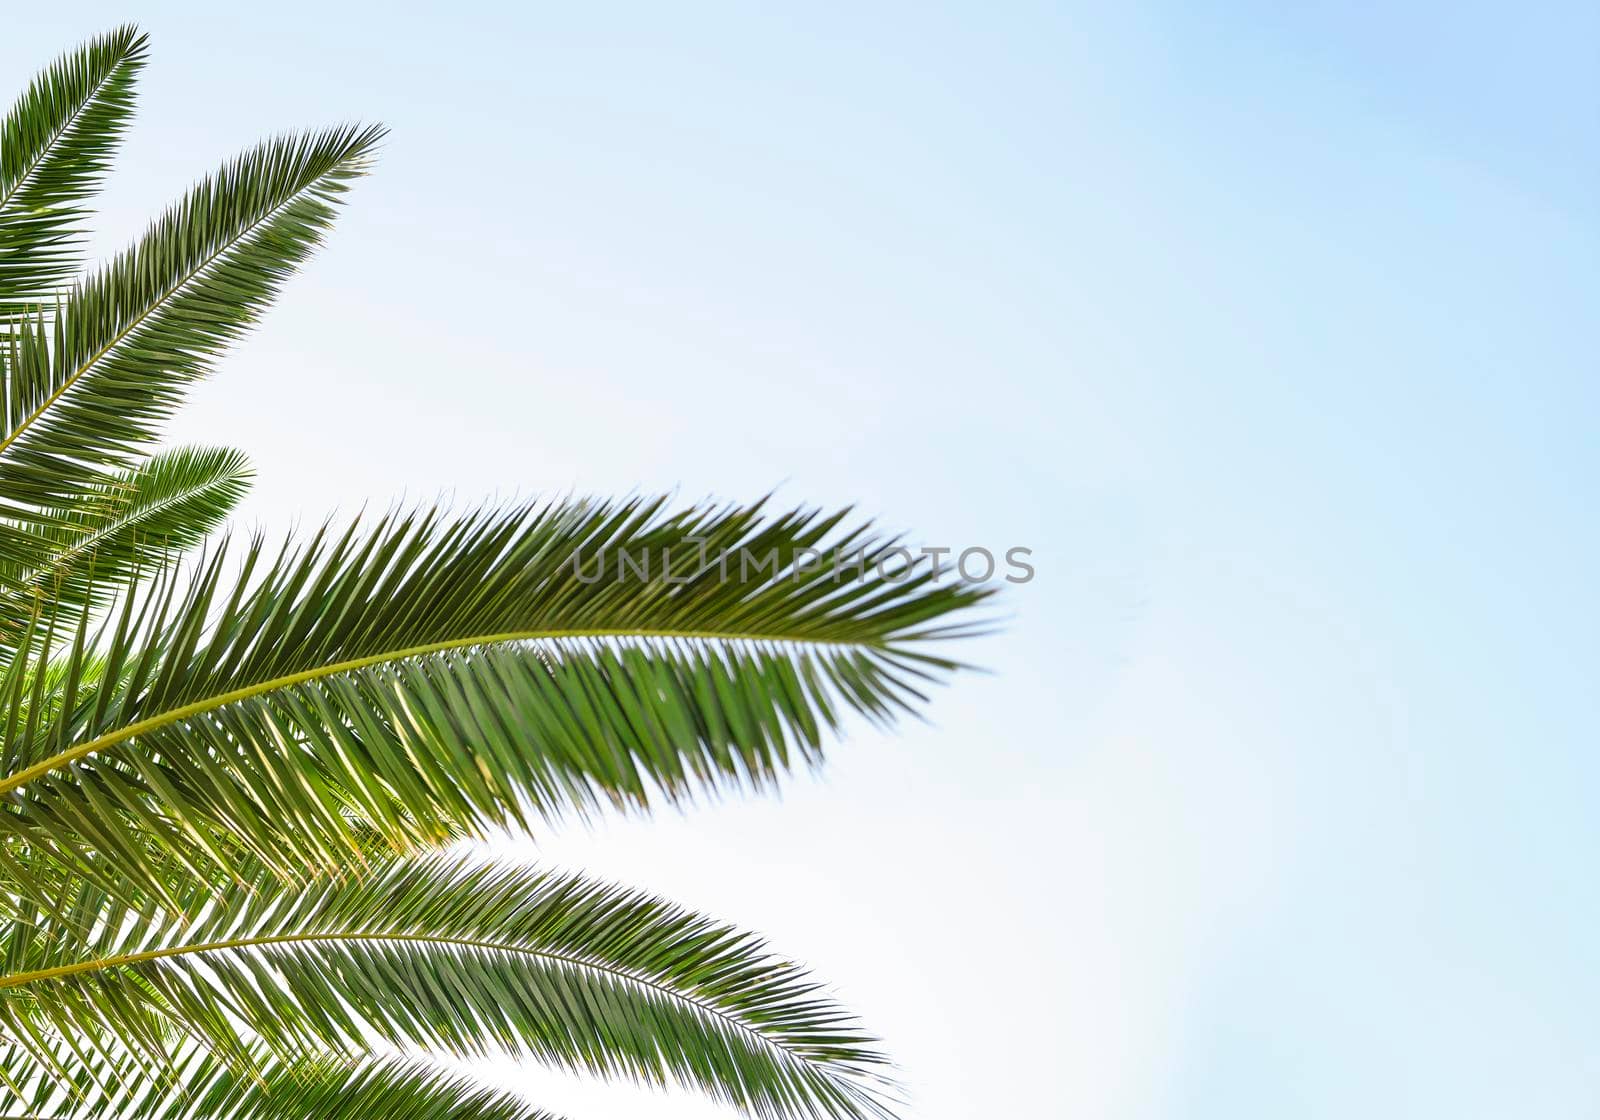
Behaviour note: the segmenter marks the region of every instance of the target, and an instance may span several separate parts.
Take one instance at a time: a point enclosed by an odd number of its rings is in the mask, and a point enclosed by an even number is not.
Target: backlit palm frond
[[[348,864],[352,817],[406,848],[496,826],[608,803],[639,806],[726,787],[764,787],[788,768],[820,758],[824,731],[850,710],[884,722],[919,705],[926,684],[955,668],[932,645],[973,630],[965,615],[987,594],[917,568],[900,576],[879,564],[893,547],[869,532],[804,510],[768,518],[758,506],[664,512],[661,501],[564,504],[447,518],[435,513],[400,516],[271,556],[257,544],[244,552],[242,576],[228,580],[225,551],[148,596],[128,598],[97,641],[78,633],[31,651],[32,660],[67,662],[60,719],[17,723],[15,768],[0,786],[11,797],[0,827],[44,854],[114,854],[137,867],[139,845],[153,842],[187,860],[227,864],[226,849],[245,849],[280,869]],[[593,577],[592,556],[651,555],[649,575]],[[107,687],[78,689],[72,668],[84,648],[101,651]],[[714,558],[747,554],[775,559],[759,576]],[[15,666],[9,686],[18,702],[26,690]]]
[[[54,307],[56,290],[70,279],[81,265],[77,253],[85,202],[97,189],[131,117],[135,80],[146,58],[146,37],[127,25],[83,44],[39,75],[0,124],[0,334],[19,317],[34,317]]]
[[[883,1059],[871,1041],[801,968],[773,956],[758,939],[659,899],[582,878],[437,856],[376,862],[366,874],[289,883],[262,872],[230,892],[192,881],[173,909],[157,902],[131,906],[80,882],[57,907],[27,914],[7,943],[0,983],[0,1027],[20,1037],[44,1028],[151,1042],[145,1047],[160,1059],[169,1043],[150,1024],[169,1023],[217,1054],[248,1061],[256,1038],[282,1055],[328,1050],[358,1056],[377,1040],[468,1057],[507,1052],[577,1072],[660,1085],[678,1082],[759,1117],[883,1117]]]

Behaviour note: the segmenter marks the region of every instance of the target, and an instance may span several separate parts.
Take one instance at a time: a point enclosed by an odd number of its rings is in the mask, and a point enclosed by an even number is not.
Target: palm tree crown
[[[458,842],[614,806],[638,809],[727,789],[768,787],[788,769],[818,760],[825,739],[852,711],[880,723],[919,705],[924,685],[955,668],[935,644],[971,632],[966,612],[984,595],[919,568],[888,574],[892,544],[843,514],[734,505],[675,508],[664,500],[562,501],[470,510],[410,509],[275,542],[214,536],[249,484],[246,458],[224,448],[154,449],[165,419],[324,237],[348,188],[368,167],[383,130],[353,125],[271,140],[222,165],[111,262],[84,274],[78,253],[88,204],[129,121],[146,39],[129,26],[87,43],[38,76],[3,122],[0,147],[0,893],[0,1116],[177,1120],[451,1117],[508,1120],[544,1114],[429,1065],[426,1055],[512,1054],[567,1070],[696,1089],[757,1117],[884,1117],[892,1101],[877,1045],[799,967],[775,957],[754,937],[651,896],[582,877],[492,864]],[[706,559],[747,555],[762,561],[755,572]]]

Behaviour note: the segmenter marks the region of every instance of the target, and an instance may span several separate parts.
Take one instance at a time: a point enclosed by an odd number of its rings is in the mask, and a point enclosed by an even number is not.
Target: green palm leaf
[[[87,470],[128,467],[135,452],[147,446],[191,383],[207,372],[215,356],[254,322],[293,270],[321,241],[351,180],[363,173],[383,130],[350,126],[269,142],[235,159],[199,185],[145,234],[141,241],[67,295],[56,321],[14,333],[8,361],[0,458],[0,508],[25,526],[55,524],[60,507],[78,501]],[[11,553],[27,564],[26,541],[0,537],[0,559]]]
[[[228,448],[183,448],[162,453],[87,490],[79,502],[39,536],[42,558],[36,567],[0,566],[0,644],[14,644],[46,601],[55,609],[104,604],[113,594],[176,555],[196,545],[223,522],[247,491],[251,471],[243,454]]]
[[[55,290],[80,267],[76,250],[82,231],[77,227],[86,213],[82,203],[96,191],[130,118],[136,77],[145,62],[146,38],[134,28],[128,25],[86,43],[38,76],[0,125],[0,329],[20,317],[34,317],[54,306]]]
[[[143,1038],[159,1054],[167,1037],[153,1024],[168,1023],[219,1052],[247,1058],[252,1037],[288,1054],[328,1047],[358,1056],[375,1036],[395,1045],[425,1047],[468,1057],[506,1050],[571,1070],[658,1084],[677,1080],[756,1115],[879,1116],[882,1058],[848,1015],[824,997],[803,969],[772,957],[759,940],[644,894],[572,876],[485,865],[451,857],[377,861],[365,876],[290,884],[262,872],[223,897],[204,882],[179,887],[179,908],[150,903],[132,907],[80,882],[65,891],[64,906],[19,914],[0,978],[0,1025],[24,1038],[46,1025],[88,1037]]]
[[[285,1120],[539,1120],[556,1120],[518,1099],[411,1061],[395,1058],[352,1061],[332,1055],[312,1054],[289,1063],[264,1055],[245,1073],[192,1044],[172,1052],[163,1076],[153,1077],[131,1055],[83,1056],[57,1043],[43,1061],[32,1049],[0,1046],[0,1116],[7,1120]]]
[[[73,638],[62,716],[52,724],[18,718],[25,689],[14,687],[12,743],[24,748],[0,793],[17,793],[0,826],[43,852],[67,853],[89,875],[88,855],[155,843],[194,865],[227,866],[231,849],[286,869],[347,864],[353,818],[402,848],[563,812],[604,802],[640,806],[726,787],[761,787],[795,764],[819,758],[823,731],[849,710],[883,721],[919,703],[926,682],[956,667],[926,647],[971,629],[942,621],[983,599],[981,590],[936,582],[927,570],[890,578],[877,565],[891,547],[862,528],[839,532],[842,518],[799,511],[766,519],[759,506],[663,513],[660,501],[613,504],[570,503],[446,520],[436,514],[393,517],[365,536],[355,529],[267,559],[258,544],[245,551],[242,578],[226,580],[225,550],[140,603],[129,597],[109,639]],[[583,554],[656,556],[653,573],[587,582]],[[694,572],[702,546],[709,556],[776,555],[776,575],[747,580],[712,563]],[[109,687],[76,687],[70,668],[86,647],[103,650]],[[861,556],[866,576],[840,578],[843,557]]]

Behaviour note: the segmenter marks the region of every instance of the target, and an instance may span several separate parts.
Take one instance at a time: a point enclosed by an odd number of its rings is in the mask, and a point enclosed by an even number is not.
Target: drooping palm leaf
[[[763,786],[792,765],[817,758],[824,729],[845,709],[883,720],[919,702],[924,681],[954,666],[927,646],[970,629],[944,619],[982,599],[983,592],[918,572],[901,577],[877,566],[889,547],[862,528],[840,532],[840,519],[801,511],[766,519],[758,507],[663,512],[660,501],[611,504],[568,503],[446,520],[439,514],[394,517],[366,535],[354,529],[269,558],[255,545],[244,554],[244,576],[229,582],[225,551],[145,600],[129,599],[102,639],[71,638],[70,666],[84,647],[102,650],[111,687],[76,689],[69,671],[61,719],[22,728],[10,740],[23,748],[0,793],[17,793],[0,826],[45,853],[118,852],[131,861],[139,844],[154,842],[190,861],[227,865],[226,848],[244,849],[282,869],[347,864],[352,816],[404,847],[458,835],[459,825],[527,824],[529,812],[553,816],[602,801],[642,806],[726,786]],[[752,579],[713,561],[695,571],[705,557],[776,556],[777,573]],[[653,556],[648,577],[629,567],[593,582],[592,557]],[[858,554],[864,576],[840,561]]]
[[[881,1057],[849,1016],[823,996],[801,968],[774,958],[757,939],[649,896],[584,879],[438,857],[376,861],[364,876],[289,884],[265,872],[221,897],[205,882],[180,886],[177,909],[155,902],[131,906],[80,881],[66,889],[62,905],[20,914],[5,950],[0,986],[0,1026],[23,1037],[43,1025],[89,1037],[146,1039],[159,1056],[167,1037],[151,1023],[174,1025],[219,1053],[247,1056],[253,1038],[288,1054],[330,1048],[358,1056],[377,1038],[471,1057],[506,1050],[572,1070],[659,1084],[683,1082],[758,1116],[881,1117]]]

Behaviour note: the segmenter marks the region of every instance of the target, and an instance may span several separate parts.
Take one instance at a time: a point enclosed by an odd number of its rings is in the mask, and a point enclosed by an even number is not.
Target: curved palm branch
[[[0,1026],[22,1038],[49,1026],[82,1036],[144,1039],[159,1059],[172,1027],[222,1053],[248,1060],[252,1039],[262,1039],[282,1055],[326,1048],[359,1056],[375,1036],[391,1044],[438,1049],[466,1057],[502,1049],[577,1071],[660,1084],[675,1080],[758,1115],[882,1116],[880,1056],[850,1017],[823,996],[801,968],[772,957],[757,939],[652,897],[585,879],[437,856],[377,861],[363,877],[288,882],[262,871],[222,898],[205,882],[180,887],[179,910],[154,901],[132,906],[80,882],[67,888],[57,909],[20,914],[5,949],[0,985]]]
[[[352,818],[384,833],[400,849],[529,819],[607,802],[640,806],[728,786],[763,786],[795,763],[819,757],[822,730],[848,709],[882,720],[919,702],[923,683],[955,666],[928,651],[929,643],[971,631],[941,619],[982,599],[983,591],[935,582],[926,569],[889,577],[878,564],[889,546],[862,529],[838,532],[841,519],[799,511],[766,519],[758,506],[663,514],[660,501],[565,504],[448,519],[433,513],[393,517],[365,536],[356,528],[267,559],[258,543],[245,550],[242,576],[226,580],[226,549],[141,600],[129,596],[108,637],[73,636],[59,720],[29,728],[18,714],[25,688],[14,686],[12,742],[24,748],[0,792],[13,795],[0,827],[42,850],[75,856],[87,875],[92,852],[133,852],[130,829],[195,864],[229,865],[228,847],[283,869],[347,864]],[[776,556],[776,573],[750,582],[699,556]],[[586,555],[655,555],[648,577],[628,566],[595,583]],[[73,671],[86,647],[102,651],[108,687],[78,687]],[[846,555],[861,558],[866,575],[842,574]],[[32,655],[40,663],[56,652],[44,641]]]

